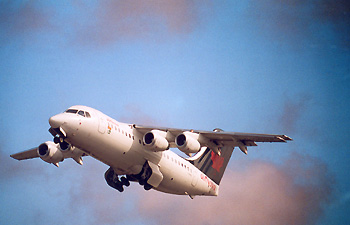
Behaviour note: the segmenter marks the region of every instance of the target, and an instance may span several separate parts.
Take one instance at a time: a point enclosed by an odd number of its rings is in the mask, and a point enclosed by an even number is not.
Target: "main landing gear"
[[[124,192],[124,186],[128,187],[130,185],[130,181],[138,182],[140,185],[144,186],[144,190],[149,190],[153,188],[153,186],[147,183],[147,182],[150,177],[152,173],[152,171],[147,162],[146,162],[143,167],[142,171],[138,174],[134,175],[130,175],[122,176],[119,178],[118,174],[116,174],[112,168],[109,168],[105,173],[105,178],[108,185],[117,190],[120,192]]]
[[[129,180],[125,177],[121,177],[120,180],[118,176],[111,167],[105,173],[105,178],[108,185],[117,190],[120,192],[123,192],[124,190],[123,186],[129,186],[130,184]]]

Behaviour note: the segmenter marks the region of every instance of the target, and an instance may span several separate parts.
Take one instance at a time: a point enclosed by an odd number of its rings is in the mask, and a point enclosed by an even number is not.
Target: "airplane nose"
[[[52,128],[57,128],[61,126],[65,121],[64,122],[64,117],[60,114],[50,117],[49,121],[49,125],[50,124]]]

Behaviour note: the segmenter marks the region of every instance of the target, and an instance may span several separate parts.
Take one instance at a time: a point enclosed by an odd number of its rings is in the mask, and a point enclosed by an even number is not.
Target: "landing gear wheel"
[[[140,185],[145,185],[146,182],[144,181],[146,180],[140,179],[139,182]]]
[[[153,186],[147,183],[144,185],[144,189],[147,191],[153,188]]]
[[[57,136],[55,136],[54,139],[53,139],[55,144],[56,144],[60,143],[60,138]]]
[[[124,177],[121,177],[120,182],[121,180],[121,183],[127,187],[130,186],[130,183],[128,179]]]
[[[116,186],[115,184],[115,190],[116,188],[119,192],[123,192],[124,190],[123,185],[119,184],[117,184]]]

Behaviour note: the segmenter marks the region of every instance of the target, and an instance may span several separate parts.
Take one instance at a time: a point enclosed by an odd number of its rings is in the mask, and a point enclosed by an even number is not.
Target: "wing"
[[[283,142],[292,141],[292,139],[285,135],[266,134],[250,133],[229,132],[217,131],[209,131],[191,130],[171,128],[157,127],[152,127],[133,125],[135,129],[142,133],[145,133],[152,130],[159,130],[169,132],[175,136],[186,131],[190,131],[191,132],[200,134],[209,139],[213,142],[220,146],[230,146],[234,147],[238,146],[246,155],[247,153],[247,146],[257,146],[256,142]],[[176,147],[175,142],[170,143],[170,147]]]
[[[32,149],[25,151],[10,155],[13,158],[18,160],[22,160],[35,158],[39,157],[38,153],[37,152],[37,148],[32,148]]]

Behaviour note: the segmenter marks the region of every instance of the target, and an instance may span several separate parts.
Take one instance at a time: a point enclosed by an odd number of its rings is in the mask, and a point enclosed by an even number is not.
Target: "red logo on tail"
[[[220,156],[216,154],[212,151],[211,154],[211,159],[213,163],[212,166],[213,170],[214,169],[218,172],[220,172],[221,167],[223,166],[224,158],[225,157],[220,157]]]

